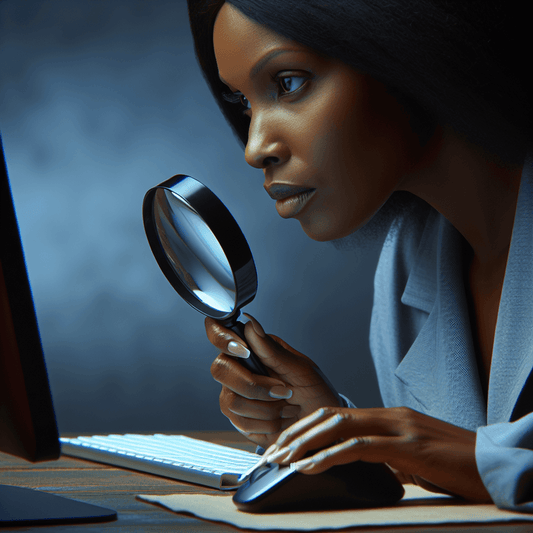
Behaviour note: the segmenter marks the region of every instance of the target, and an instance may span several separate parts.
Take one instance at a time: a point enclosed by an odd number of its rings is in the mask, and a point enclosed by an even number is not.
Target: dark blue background
[[[357,262],[351,252],[338,252],[330,244],[311,241],[294,220],[282,220],[262,187],[262,173],[246,165],[242,151],[210,95],[195,59],[184,1],[31,1],[5,0],[0,3],[0,125],[46,357],[60,430],[66,432],[174,431],[189,429],[227,429],[232,427],[218,409],[219,385],[213,381],[208,368],[217,353],[205,336],[203,318],[178,297],[159,270],[146,241],[140,212],[145,190],[175,174],[184,172],[201,180],[222,198],[241,226],[255,256],[259,279],[258,297],[246,309],[260,320],[267,332],[274,333],[316,361],[337,388],[361,407],[382,405],[367,347],[375,253]]]

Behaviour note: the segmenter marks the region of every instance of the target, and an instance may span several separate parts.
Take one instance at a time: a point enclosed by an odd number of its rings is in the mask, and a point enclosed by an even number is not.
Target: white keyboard
[[[224,490],[235,489],[240,485],[262,457],[253,453],[184,436],[159,434],[149,435],[128,434],[120,435],[111,434],[72,438],[60,438],[62,454],[127,468],[184,481],[205,485]]]

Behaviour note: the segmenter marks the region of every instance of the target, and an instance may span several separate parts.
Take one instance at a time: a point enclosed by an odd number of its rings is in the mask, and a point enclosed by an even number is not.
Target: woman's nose
[[[269,166],[282,164],[288,160],[290,156],[289,148],[286,143],[280,139],[279,133],[273,123],[266,118],[262,119],[256,115],[252,119],[249,130],[248,139],[245,151],[245,159],[248,164],[254,168],[263,169]]]

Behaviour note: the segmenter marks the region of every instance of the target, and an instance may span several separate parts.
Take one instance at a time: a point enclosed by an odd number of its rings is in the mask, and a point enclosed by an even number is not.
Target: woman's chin
[[[337,220],[331,220],[331,217],[316,215],[307,219],[299,219],[301,226],[306,235],[313,240],[320,242],[339,241],[356,234],[360,230],[365,227],[366,221],[350,220],[348,224],[339,224]]]
[[[313,240],[320,242],[324,242],[333,241],[341,238],[345,236],[339,234],[326,224],[315,223],[311,224],[306,224],[302,221],[300,221],[301,226],[306,235]]]

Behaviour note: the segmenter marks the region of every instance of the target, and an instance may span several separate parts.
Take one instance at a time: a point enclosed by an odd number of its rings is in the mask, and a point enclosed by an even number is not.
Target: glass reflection
[[[154,215],[157,232],[163,248],[175,273],[196,298],[212,308],[222,312],[229,313],[235,309],[236,289],[231,267],[220,245],[212,232],[195,210],[182,198],[167,189],[156,189],[154,201]]]

